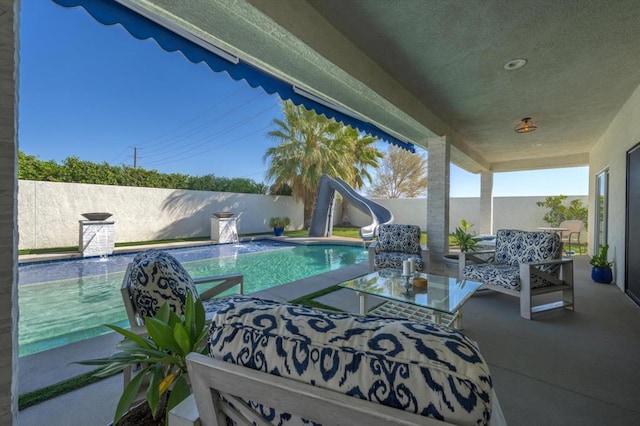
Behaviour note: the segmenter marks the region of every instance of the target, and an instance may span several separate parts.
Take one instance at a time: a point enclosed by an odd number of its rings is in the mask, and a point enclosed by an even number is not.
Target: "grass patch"
[[[360,227],[334,227],[332,234],[334,236],[351,238],[360,239]],[[295,230],[293,231],[285,231],[285,236],[290,237],[307,237],[309,230]],[[426,232],[421,232],[421,243],[426,245],[427,239]]]
[[[358,227],[334,227],[333,230],[332,235],[335,236],[353,238],[360,239],[359,230],[361,229]],[[288,237],[307,237],[309,233],[309,230],[301,229],[303,230],[299,230],[285,231],[284,235]]]
[[[73,247],[61,247],[55,248],[33,249],[27,249],[19,250],[19,255],[40,254],[60,253],[69,252],[78,252],[79,248],[77,245]]]
[[[115,243],[115,247],[125,247],[141,245],[148,245],[172,243],[178,242],[201,241],[206,241],[211,239],[208,237],[195,237],[191,238],[183,238],[163,240],[143,241],[127,242]],[[19,255],[38,254],[63,253],[66,252],[79,252],[79,246],[73,246],[71,247],[43,248],[44,249],[27,249],[19,250]]]
[[[97,377],[93,375],[97,370],[91,371],[55,384],[30,392],[19,396],[19,410],[22,410],[50,399],[70,392],[105,379],[119,373],[115,373],[107,377]]]
[[[312,300],[338,290],[340,289],[339,285],[334,285],[318,291],[306,295],[289,301],[288,303],[296,304],[300,304],[305,306],[338,312],[343,312],[340,310],[335,308],[321,303],[314,300]]]

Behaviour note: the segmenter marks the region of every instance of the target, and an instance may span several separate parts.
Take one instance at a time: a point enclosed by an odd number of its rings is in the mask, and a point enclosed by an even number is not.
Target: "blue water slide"
[[[319,185],[314,212],[312,218],[309,233],[309,237],[327,237],[332,235],[333,223],[333,209],[336,191],[340,193],[345,200],[359,210],[369,215],[372,219],[372,224],[360,228],[360,236],[365,240],[370,240],[374,238],[377,233],[377,227],[382,224],[392,223],[394,219],[392,212],[385,207],[362,196],[343,180],[339,178],[334,179],[326,175],[323,175]]]

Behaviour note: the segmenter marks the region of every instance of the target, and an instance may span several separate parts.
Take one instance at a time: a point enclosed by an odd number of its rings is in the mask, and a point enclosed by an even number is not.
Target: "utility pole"
[[[133,157],[133,168],[136,168],[137,166],[137,147],[133,147],[134,152]]]

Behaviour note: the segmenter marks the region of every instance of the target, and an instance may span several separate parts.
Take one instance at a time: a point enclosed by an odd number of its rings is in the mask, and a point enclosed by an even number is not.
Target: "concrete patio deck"
[[[587,256],[575,256],[576,311],[558,311],[540,314],[530,321],[520,318],[518,299],[489,291],[476,294],[465,306],[465,333],[477,341],[490,367],[497,395],[508,423],[514,425],[640,425],[640,371],[635,367],[640,355],[640,308],[615,286],[598,284],[590,281],[590,268]],[[102,425],[110,422],[122,388],[122,376],[118,375],[19,412],[19,425]],[[19,384],[21,393],[62,380],[86,371],[87,367],[67,364],[76,360],[111,353],[116,336],[105,336],[20,359]],[[367,264],[360,264],[270,289],[255,295],[267,298],[286,301],[366,273]],[[358,298],[351,290],[340,290],[320,298],[320,302],[354,312],[358,311]]]

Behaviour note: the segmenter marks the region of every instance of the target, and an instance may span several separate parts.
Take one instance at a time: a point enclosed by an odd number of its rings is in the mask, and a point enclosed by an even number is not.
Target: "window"
[[[600,246],[607,244],[608,200],[608,192],[609,170],[608,167],[596,175],[596,204],[595,202],[596,211],[594,237],[594,254],[599,251]]]

